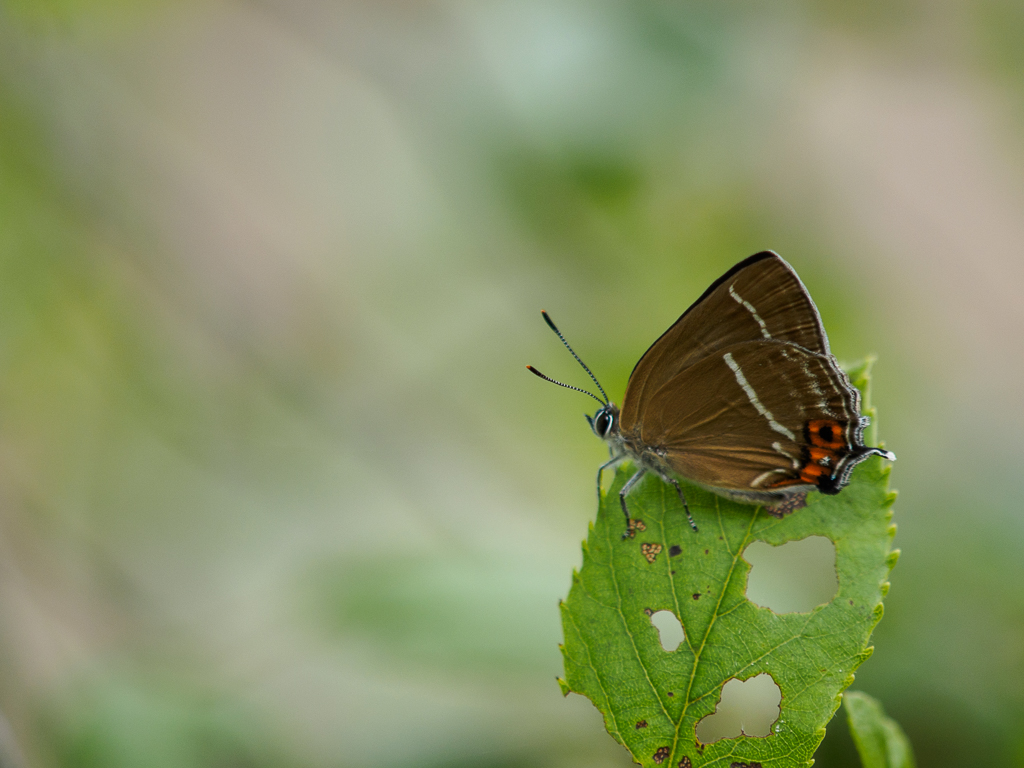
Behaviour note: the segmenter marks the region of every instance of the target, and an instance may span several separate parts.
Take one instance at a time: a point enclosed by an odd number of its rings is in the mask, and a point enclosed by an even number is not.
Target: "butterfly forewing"
[[[627,387],[620,419],[624,430],[628,430],[639,421],[648,419],[648,401],[683,370],[727,347],[740,342],[769,340],[789,342],[821,355],[829,356],[828,342],[818,313],[804,286],[790,266],[776,254],[767,251],[752,256],[736,265],[712,285],[647,351],[634,368]]]
[[[852,459],[857,460],[860,428],[859,395],[830,355],[818,354],[792,343],[765,338],[722,347],[684,369],[649,394],[638,429],[623,434],[656,451],[674,472],[706,486],[734,491],[768,492],[805,486],[833,492],[831,476]]]

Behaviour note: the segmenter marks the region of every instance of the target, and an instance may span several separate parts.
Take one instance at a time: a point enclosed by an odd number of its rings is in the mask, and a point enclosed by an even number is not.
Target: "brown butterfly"
[[[656,474],[677,490],[693,530],[697,529],[676,475],[736,502],[766,505],[768,512],[779,517],[805,505],[808,490],[837,495],[848,483],[854,466],[874,454],[895,461],[892,452],[863,445],[863,432],[869,420],[860,415],[860,395],[832,355],[818,311],[795,271],[778,255],[767,250],[743,260],[714,282],[642,356],[629,377],[621,411],[608,398],[595,376],[574,351],[545,312],[544,319],[594,381],[604,398],[549,378],[528,365],[530,371],[548,381],[589,395],[602,404],[594,417],[586,416],[594,432],[608,443],[611,459],[598,469],[598,495],[603,469],[631,459],[637,470],[620,491],[620,503],[627,522],[627,536],[633,533],[625,496],[648,471]]]

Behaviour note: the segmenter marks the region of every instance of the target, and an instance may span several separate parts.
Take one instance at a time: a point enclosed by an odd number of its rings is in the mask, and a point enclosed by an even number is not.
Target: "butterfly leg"
[[[672,484],[677,492],[682,503],[690,525],[694,532],[698,532],[698,528],[693,518],[682,490],[677,481],[673,478],[664,478],[668,483]]]
[[[626,520],[626,530],[623,534],[622,539],[631,538],[635,534],[636,524],[630,518],[626,500],[626,496],[637,482],[646,474],[647,470],[641,468],[629,479],[619,492],[620,500],[620,504]]]
[[[625,459],[625,456],[621,455],[613,456],[613,457],[599,467],[597,475],[597,493],[599,505],[601,500],[601,484],[602,474],[604,470],[611,467]]]

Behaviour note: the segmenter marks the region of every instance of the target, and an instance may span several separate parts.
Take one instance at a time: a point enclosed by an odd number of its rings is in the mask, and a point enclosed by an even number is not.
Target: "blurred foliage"
[[[166,0],[77,0],[3,0],[0,7],[15,21],[34,33],[45,33],[59,30],[64,33],[71,32],[83,25],[107,34],[117,31],[122,32],[165,4]]]
[[[1010,87],[1019,102],[1024,95],[1024,52],[1020,43],[1021,37],[1024,32],[1024,4],[1011,0],[979,0],[970,7],[970,20],[977,42],[977,57],[982,65],[999,80]]]
[[[879,702],[866,694],[856,691],[847,691],[842,698],[852,736],[859,752],[864,768],[915,768],[913,751],[905,735],[897,723],[887,716]]]
[[[408,664],[434,666],[450,674],[519,673],[550,663],[558,651],[548,643],[556,617],[542,624],[531,617],[536,603],[544,600],[548,564],[533,565],[494,557],[476,557],[468,553],[458,558],[427,558],[413,554],[398,558],[346,558],[339,566],[321,566],[309,580],[313,597],[311,616],[327,622],[328,635],[363,640],[379,654],[384,653]]]
[[[295,758],[276,755],[272,736],[234,705],[184,689],[178,681],[141,681],[138,675],[127,678],[114,674],[82,685],[72,695],[74,700],[63,713],[52,712],[45,720],[47,749],[57,764],[77,768],[170,768],[174,766],[195,766],[199,768],[270,768],[274,766],[296,765]]]
[[[626,761],[591,709],[557,697],[558,600],[593,508],[593,469],[603,457],[570,393],[553,393],[521,369],[527,361],[556,376],[573,365],[535,314],[548,308],[615,398],[644,348],[727,266],[765,247],[782,252],[809,285],[840,358],[879,352],[876,383],[891,447],[900,455],[902,565],[858,686],[878,697],[911,738],[922,766],[1006,766],[1024,761],[1024,567],[1020,559],[1021,436],[1016,311],[1020,165],[1020,87],[1019,4],[1002,0],[884,3],[788,2],[769,7],[625,0],[490,3],[3,1],[0,19],[0,709],[32,766],[145,765],[616,766]],[[845,722],[834,721],[817,757],[825,768],[857,765]]]

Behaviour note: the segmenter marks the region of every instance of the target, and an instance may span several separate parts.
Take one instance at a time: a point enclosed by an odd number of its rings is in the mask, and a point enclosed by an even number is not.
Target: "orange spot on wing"
[[[813,463],[809,463],[801,468],[800,475],[801,479],[808,483],[816,484],[821,477],[829,474],[829,469]]]
[[[822,459],[827,458],[834,462],[836,458],[835,452],[831,448],[810,447],[808,452],[810,457],[808,463],[813,464],[819,464]]]
[[[834,451],[847,446],[845,431],[846,423],[833,420],[810,420],[806,423],[807,435],[811,446],[830,449]]]

